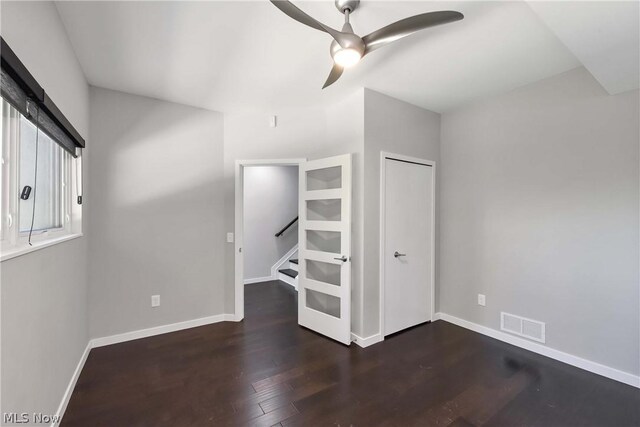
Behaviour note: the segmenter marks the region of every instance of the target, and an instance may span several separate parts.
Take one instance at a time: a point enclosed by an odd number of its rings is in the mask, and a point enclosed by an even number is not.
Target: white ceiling
[[[267,1],[153,2],[58,2],[57,7],[89,83],[93,85],[225,112],[254,110],[277,112],[282,109],[330,103],[364,86],[437,112],[448,110],[485,96],[506,91],[581,66],[580,62],[525,2],[449,1],[415,1],[407,2],[363,0],[351,21],[356,32],[363,35],[397,20],[414,14],[437,10],[458,10],[466,15],[463,21],[429,29],[374,52],[329,88],[320,90],[331,66],[329,52],[330,36],[291,20]],[[343,18],[330,1],[296,3],[299,7],[326,24],[339,28]]]
[[[634,89],[638,89],[640,80],[640,2],[636,1],[549,2],[544,1],[530,2],[532,8],[558,37],[576,56],[610,94],[615,94]]]

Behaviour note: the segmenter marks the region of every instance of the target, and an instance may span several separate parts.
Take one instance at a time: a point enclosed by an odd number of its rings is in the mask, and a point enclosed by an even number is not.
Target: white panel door
[[[383,261],[384,267],[384,335],[388,335],[432,319],[432,266],[433,170],[431,166],[385,158],[384,231]]]
[[[300,164],[299,199],[299,232],[298,321],[300,325],[347,345],[350,345],[351,276],[351,154],[310,161]]]

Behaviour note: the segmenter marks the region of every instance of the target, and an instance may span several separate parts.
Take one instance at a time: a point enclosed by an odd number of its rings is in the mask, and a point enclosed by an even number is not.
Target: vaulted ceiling
[[[356,32],[362,35],[409,15],[438,10],[458,10],[466,16],[462,21],[426,30],[374,52],[327,89],[320,89],[331,67],[329,52],[330,36],[291,20],[267,1],[151,2],[58,2],[57,7],[88,81],[92,85],[225,112],[255,110],[277,112],[281,109],[330,103],[363,86],[438,112],[446,111],[488,95],[499,93],[584,65],[591,70],[608,63],[608,71],[593,74],[607,87],[606,82],[616,79],[616,65],[612,67],[607,44],[625,44],[614,60],[620,62],[626,51],[638,47],[637,21],[626,19],[627,28],[609,42],[608,35],[616,31],[615,19],[598,22],[593,11],[574,18],[575,7],[554,8],[553,3],[537,7],[521,1],[411,1],[407,2],[364,0],[350,20]],[[328,25],[340,28],[343,18],[331,1],[295,2],[300,8]],[[629,14],[629,5],[638,2],[621,2],[612,8],[596,2],[602,10],[614,9],[613,14]],[[602,41],[589,52],[589,43],[579,43],[586,36]],[[626,81],[633,81],[633,64],[626,60]],[[556,13],[573,17],[565,27]]]

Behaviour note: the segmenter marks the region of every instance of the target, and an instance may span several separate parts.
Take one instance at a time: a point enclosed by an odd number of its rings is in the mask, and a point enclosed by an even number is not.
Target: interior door
[[[299,242],[298,321],[300,325],[347,345],[351,342],[350,328],[351,294],[351,154],[310,161],[301,164],[299,170]]]
[[[388,335],[432,319],[432,284],[433,204],[433,168],[427,165],[385,158],[384,237],[384,334]]]

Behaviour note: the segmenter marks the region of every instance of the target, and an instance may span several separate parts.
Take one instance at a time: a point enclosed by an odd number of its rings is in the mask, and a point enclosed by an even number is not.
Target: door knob
[[[394,257],[397,258],[406,256],[406,254],[400,253],[397,251],[394,252]]]
[[[345,256],[340,256],[342,257],[336,257],[333,259],[338,260],[343,262],[347,262],[348,260],[349,259]]]

